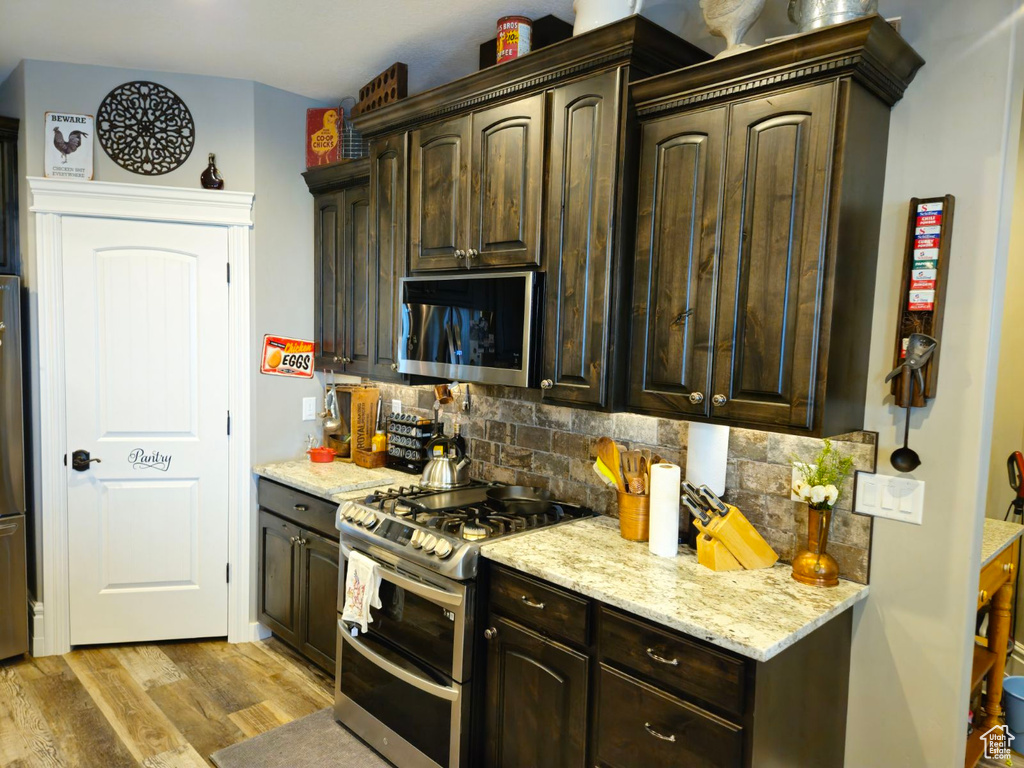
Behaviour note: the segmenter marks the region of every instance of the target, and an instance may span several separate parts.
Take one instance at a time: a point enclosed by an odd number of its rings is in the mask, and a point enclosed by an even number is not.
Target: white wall
[[[251,271],[253,358],[252,413],[234,417],[251,418],[253,461],[296,456],[302,447],[301,397],[319,392],[316,381],[278,380],[258,374],[258,341],[267,332],[312,338],[312,201],[299,173],[304,169],[303,147],[305,108],[318,105],[311,100],[248,81],[27,60],[0,87],[0,113],[22,119],[19,151],[21,177],[43,174],[44,112],[55,110],[93,114],[109,90],[130,80],[153,80],[169,87],[183,99],[196,121],[196,144],[190,157],[180,168],[161,176],[141,176],[118,167],[96,143],[94,152],[96,180],[196,188],[211,151],[228,189],[255,192]],[[35,231],[26,182],[21,191],[23,272],[31,303],[28,320],[32,335],[27,352],[31,381],[37,380],[39,340],[35,333]],[[31,437],[39,431],[38,399],[33,397],[29,429],[30,459],[38,464],[38,451]],[[28,490],[37,528],[42,511],[38,509],[38,481]],[[33,593],[40,597],[42,575],[37,565]],[[36,563],[41,563],[41,542],[36,541]]]

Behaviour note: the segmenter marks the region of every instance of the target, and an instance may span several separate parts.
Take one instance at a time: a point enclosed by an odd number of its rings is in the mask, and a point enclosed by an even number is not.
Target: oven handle
[[[339,620],[338,625],[340,633],[350,646],[369,661],[398,679],[428,694],[453,702],[459,700],[460,692],[457,688],[440,685],[400,667],[369,648],[366,644],[350,635],[343,623]]]
[[[456,608],[460,607],[463,602],[463,596],[452,592],[428,585],[402,575],[394,569],[385,565],[379,561],[375,560],[378,570],[383,578],[427,600]],[[340,546],[341,554],[347,560],[353,549],[341,542]]]

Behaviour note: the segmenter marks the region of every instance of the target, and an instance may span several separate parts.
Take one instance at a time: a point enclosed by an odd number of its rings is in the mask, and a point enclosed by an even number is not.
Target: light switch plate
[[[925,482],[915,479],[862,472],[857,472],[854,503],[854,512],[881,517],[918,525],[922,525],[925,490]]]
[[[302,421],[312,421],[316,419],[316,397],[304,397],[302,401]]]
[[[402,414],[402,403],[400,399],[392,399],[391,404],[391,409],[393,414]]]

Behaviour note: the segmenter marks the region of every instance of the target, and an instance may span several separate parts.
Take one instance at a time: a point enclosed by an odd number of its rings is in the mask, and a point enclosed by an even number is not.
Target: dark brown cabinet
[[[624,118],[621,111],[622,70],[615,70],[552,90],[550,167],[545,226],[546,302],[544,352],[542,372],[544,394],[547,399],[601,407],[609,403],[611,353],[619,327],[612,321],[615,310],[615,288],[621,277],[616,269],[614,227],[620,129]]]
[[[370,351],[366,375],[379,380],[394,380],[401,377],[397,372],[397,347],[401,331],[399,281],[406,274],[407,244],[407,134],[399,133],[370,140],[369,252],[368,299],[370,309],[365,316],[369,327]]]
[[[631,88],[642,126],[628,403],[630,410],[825,436],[862,429],[889,114],[923,61],[882,18],[870,17],[803,35],[786,42],[636,83]]]
[[[259,485],[259,533],[258,614],[260,622],[310,660],[330,672],[334,672],[339,572],[339,544],[334,529],[334,504],[261,478]]]
[[[532,266],[539,263],[544,141],[544,95],[540,94],[442,122],[428,125],[411,132],[410,193],[410,266],[413,271],[484,267]]]
[[[20,275],[19,232],[17,144],[19,121],[14,119],[0,117],[0,274]]]
[[[583,768],[586,764],[586,735],[588,688],[588,660],[587,656],[502,617],[494,615],[489,628],[487,667],[487,765],[502,768]]]

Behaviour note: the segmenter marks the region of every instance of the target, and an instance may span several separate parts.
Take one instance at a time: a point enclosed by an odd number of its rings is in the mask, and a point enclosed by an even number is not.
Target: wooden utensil
[[[650,494],[650,469],[649,458],[641,455],[640,464],[640,468],[641,476],[644,482],[644,487],[643,494]]]
[[[626,492],[627,488],[621,472],[621,459],[619,449],[612,439],[608,437],[600,437],[596,445],[598,457],[613,474],[619,491]]]
[[[615,475],[603,462],[600,458],[595,460],[593,468],[596,473],[606,485],[618,488]]]
[[[645,478],[640,465],[642,458],[641,452],[636,450],[630,450],[621,454],[624,477],[630,492],[634,494],[643,495],[645,491]]]

